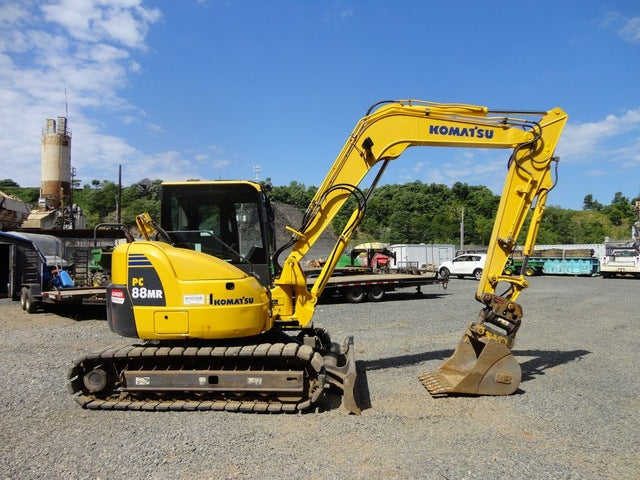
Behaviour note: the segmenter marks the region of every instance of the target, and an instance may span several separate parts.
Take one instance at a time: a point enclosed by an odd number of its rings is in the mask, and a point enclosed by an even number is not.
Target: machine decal
[[[429,125],[429,134],[461,137],[482,138],[492,139],[494,135],[494,130],[482,128],[477,127],[463,128],[451,126],[437,125]]]
[[[147,386],[151,384],[151,382],[150,377],[140,377],[136,376],[135,379],[135,384],[139,386]]]
[[[214,299],[213,302],[213,306],[224,305],[242,305],[253,304],[255,299],[252,297],[242,297],[238,298]]]
[[[156,306],[165,306],[166,302],[162,283],[157,273],[148,258],[142,254],[130,254],[128,258],[128,288],[133,305]]]
[[[163,291],[160,289],[149,289],[143,286],[139,287],[131,287],[131,295],[132,299],[159,299],[163,298]],[[135,280],[139,280],[141,283],[143,279],[133,279]]]
[[[148,259],[144,254],[129,254],[128,259],[128,267],[150,266],[152,265],[150,261]]]
[[[113,303],[120,304],[124,304],[125,300],[125,294],[123,290],[117,289],[113,289],[111,292],[111,302]]]
[[[205,304],[205,295],[201,294],[188,294],[183,296],[183,304],[186,305],[201,305]]]

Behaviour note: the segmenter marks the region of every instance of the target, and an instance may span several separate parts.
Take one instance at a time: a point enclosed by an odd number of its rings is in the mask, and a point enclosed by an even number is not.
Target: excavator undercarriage
[[[308,410],[319,405],[325,390],[334,388],[341,391],[345,408],[354,413],[360,413],[356,396],[356,367],[353,351],[353,337],[348,337],[342,346],[331,342],[325,331],[313,329],[295,337],[282,333],[278,336],[271,334],[240,342],[147,343],[113,348],[87,356],[75,362],[68,375],[68,387],[76,402],[87,409],[119,410],[216,410],[273,413],[280,412],[289,413]]]

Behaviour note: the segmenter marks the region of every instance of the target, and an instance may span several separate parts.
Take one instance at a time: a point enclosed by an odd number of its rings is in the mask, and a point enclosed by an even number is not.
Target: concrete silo
[[[67,127],[67,118],[58,116],[57,122],[53,119],[47,119],[42,135],[41,166],[41,199],[45,201],[45,208],[57,209],[63,206],[68,206],[71,194],[71,163],[70,159],[71,145],[71,132]]]
[[[42,131],[41,144],[41,181],[40,196],[37,210],[33,210],[22,226],[23,228],[40,229],[84,228],[86,218],[78,207],[71,204],[72,200],[71,136],[71,132],[67,125],[67,117],[59,117],[56,119],[47,119],[46,124]]]

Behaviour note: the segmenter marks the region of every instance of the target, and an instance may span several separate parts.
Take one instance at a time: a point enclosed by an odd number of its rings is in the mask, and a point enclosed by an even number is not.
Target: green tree
[[[96,188],[89,189],[84,197],[85,209],[89,211],[88,219],[92,214],[91,223],[108,222],[115,222],[116,201],[118,193],[118,185],[110,181],[106,180],[101,181],[93,180],[92,184]]]
[[[0,181],[0,188],[13,187],[20,187],[18,183],[11,179],[3,179],[1,180]]]
[[[624,196],[621,192],[616,192],[610,205],[606,206],[603,210],[614,226],[620,226],[624,224],[632,224],[635,218],[634,211],[631,203],[628,198]]]
[[[40,189],[36,187],[19,187],[17,183],[10,179],[0,180],[3,185],[0,186],[0,190],[7,194],[12,196],[26,203],[29,203],[36,206],[40,195]]]
[[[152,218],[159,222],[160,218],[160,204],[159,197],[161,182],[160,178],[152,181],[148,188],[143,187],[140,182],[131,185],[123,189],[122,196],[122,222],[127,225],[131,225],[135,224],[135,217],[144,212],[148,212]]]
[[[596,200],[594,199],[592,194],[589,194],[584,197],[583,204],[583,210],[591,210],[600,211],[603,209],[603,205]]]
[[[302,183],[295,181],[291,181],[289,185],[285,187],[273,187],[270,197],[273,201],[278,201],[296,206],[299,210],[305,210],[308,205],[317,191],[317,187],[307,187]]]

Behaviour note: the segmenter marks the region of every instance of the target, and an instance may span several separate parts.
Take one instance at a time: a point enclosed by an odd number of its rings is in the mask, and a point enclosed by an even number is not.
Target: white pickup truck
[[[636,241],[632,243],[623,246],[619,245],[606,245],[606,253],[601,259],[600,272],[603,278],[610,278],[619,275],[631,275],[640,278],[640,249]]]

